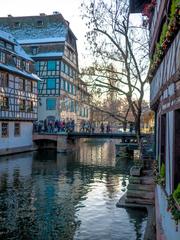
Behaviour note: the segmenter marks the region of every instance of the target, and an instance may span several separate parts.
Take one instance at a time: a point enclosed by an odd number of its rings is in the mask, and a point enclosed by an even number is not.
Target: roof
[[[33,61],[32,58],[29,57],[29,55],[27,55],[23,49],[12,34],[5,32],[1,30],[0,31],[0,38],[14,45],[14,51],[13,53],[27,60],[32,61]],[[9,49],[8,51],[10,51]]]
[[[58,14],[54,15],[32,16],[16,17],[12,17],[0,18],[0,29],[1,29],[7,32],[12,33],[15,38],[22,43],[26,42],[27,43],[33,43],[37,38],[37,41],[44,39],[47,41],[55,40],[55,41],[59,40],[64,42],[67,37],[68,33],[68,30],[70,30],[69,25],[65,19],[63,18],[61,14]],[[42,25],[38,26],[37,23],[38,21],[42,21]],[[15,23],[16,23],[19,22],[20,26],[14,27]]]
[[[12,36],[13,35],[4,31],[0,30],[0,38],[9,42],[13,44],[13,45],[16,44],[17,44],[17,43],[16,39]]]
[[[29,78],[34,80],[38,80],[42,81],[41,80],[37,75],[32,73],[28,73],[22,70],[18,69],[17,68],[13,66],[7,65],[0,63],[0,69],[3,69],[8,71],[11,72],[21,75],[24,77]]]

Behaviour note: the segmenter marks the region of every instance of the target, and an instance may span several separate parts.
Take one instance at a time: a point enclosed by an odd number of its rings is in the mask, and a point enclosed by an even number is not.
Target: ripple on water
[[[116,203],[128,184],[128,173],[131,162],[124,159],[119,160],[115,158],[113,141],[109,142],[102,141],[97,144],[85,143],[79,152],[65,155],[57,154],[51,151],[20,154],[0,159],[0,239],[8,239],[18,240],[22,239],[35,240],[60,240],[72,240],[70,239],[83,240],[141,240],[147,219],[144,212],[116,208]]]

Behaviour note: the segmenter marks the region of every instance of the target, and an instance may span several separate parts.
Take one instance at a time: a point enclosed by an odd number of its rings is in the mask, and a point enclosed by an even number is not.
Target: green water
[[[85,143],[81,146],[80,150],[70,154],[58,154],[52,151],[37,152],[14,155],[0,158],[0,239],[13,239],[18,240],[22,239],[39,240],[69,240],[73,239],[80,240],[129,240],[142,239],[147,219],[146,212],[137,210],[117,208],[116,203],[127,188],[129,169],[133,162],[126,159],[119,159],[115,157],[115,152],[114,141],[104,141],[100,141]]]

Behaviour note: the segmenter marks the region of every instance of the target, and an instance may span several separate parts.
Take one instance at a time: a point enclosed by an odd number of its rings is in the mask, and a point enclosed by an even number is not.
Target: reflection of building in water
[[[129,216],[129,221],[134,225],[135,233],[136,231],[136,236],[137,237],[133,238],[138,240],[142,239],[142,236],[144,231],[142,231],[142,229],[143,227],[145,231],[145,221],[144,221],[147,217],[147,212],[145,210],[141,210],[141,211],[129,208],[126,208],[126,211]],[[144,227],[143,225],[144,223]]]
[[[116,193],[120,191],[120,179],[119,175],[115,175],[111,173],[107,173],[105,177],[106,179],[106,188],[108,193],[108,197],[111,198],[113,198],[114,194],[118,194]]]
[[[89,141],[86,143],[84,143],[82,148],[80,148],[79,157],[79,161],[84,164],[88,165],[92,165],[105,166],[115,166],[115,160],[116,162],[115,155],[115,151],[114,142],[112,141],[97,140],[93,140],[93,142]]]

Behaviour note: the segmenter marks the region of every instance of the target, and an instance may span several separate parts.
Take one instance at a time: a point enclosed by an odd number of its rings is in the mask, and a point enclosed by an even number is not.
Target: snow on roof
[[[28,73],[22,70],[18,69],[15,67],[8,65],[7,65],[0,63],[0,68],[2,68],[11,72],[12,72],[22,75],[24,77],[30,78],[30,79],[42,81],[38,76],[32,73]]]
[[[4,31],[0,30],[0,38],[2,38],[2,39],[12,43],[14,44],[18,44],[17,43],[16,39],[12,36],[13,35]]]
[[[0,38],[4,40],[9,42],[14,45],[14,52],[12,52],[16,54],[16,55],[21,57],[27,60],[32,61],[33,61],[25,52],[18,42],[17,41],[13,36],[12,34],[5,32],[1,30],[0,31]]]
[[[21,44],[31,44],[40,43],[44,43],[59,42],[65,42],[66,38],[64,37],[45,37],[47,38],[43,38],[37,39],[39,38],[31,39],[23,39],[17,41]]]
[[[3,30],[11,33],[15,36],[18,41],[21,40],[27,40],[27,39],[31,40],[49,38],[62,38],[66,39],[68,32],[68,26],[66,25],[62,22],[56,22],[50,22],[45,25],[46,26],[38,27],[34,25],[30,22],[24,22],[21,26],[21,28],[13,28],[7,24],[6,25],[2,25],[0,26]]]
[[[32,61],[34,60],[30,57],[28,56],[30,55],[26,54],[22,47],[18,44],[19,45],[15,45],[15,53],[19,56],[27,60]]]
[[[44,53],[40,53],[33,55],[29,55],[33,58],[34,57],[61,57],[65,54],[62,52],[45,52]]]

